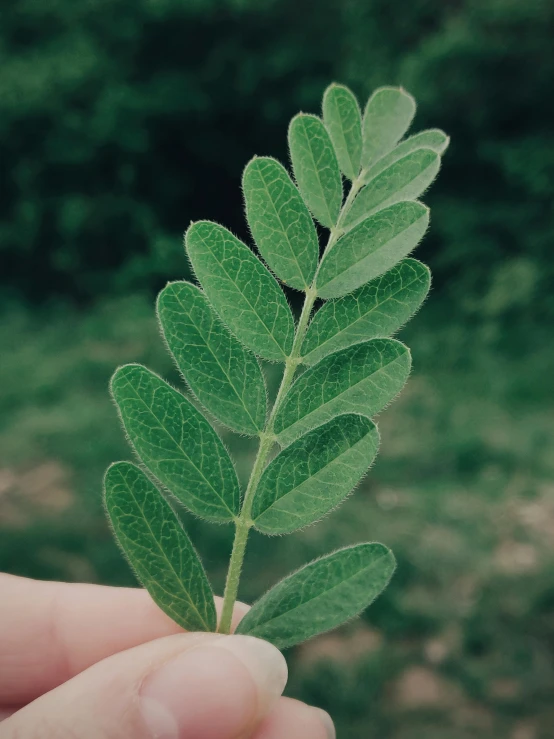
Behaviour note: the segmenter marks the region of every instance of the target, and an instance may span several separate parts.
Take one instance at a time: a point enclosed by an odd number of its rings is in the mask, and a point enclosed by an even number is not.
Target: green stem
[[[251,520],[251,512],[254,496],[275,439],[273,431],[274,418],[293,380],[299,361],[300,351],[316,296],[315,291],[311,289],[306,292],[306,296],[303,308],[296,331],[291,353],[286,362],[279,390],[264,432],[260,436],[260,443],[244,499],[240,515],[236,523],[236,532],[226,581],[221,618],[218,632],[226,634],[230,633],[234,605],[237,598],[239,584],[249,531],[253,524]]]
[[[291,385],[297,368],[300,363],[301,349],[308,325],[312,309],[317,296],[314,288],[310,288],[306,293],[304,304],[297,328],[291,353],[285,364],[285,368],[279,389],[275,402],[266,427],[266,432],[273,435],[274,420],[283,400]]]
[[[348,195],[345,201],[338,219],[337,222],[337,227],[340,227],[343,219],[346,215],[350,209],[355,198],[362,186],[362,181],[365,174],[365,170],[363,170],[357,179],[353,181]]]
[[[241,510],[240,514],[236,521],[236,532],[225,587],[222,612],[218,632],[225,634],[230,634],[234,605],[237,599],[239,583],[245,554],[249,531],[253,524],[251,517],[252,504],[260,480],[275,439],[274,430],[274,419],[293,381],[296,370],[301,360],[301,349],[313,307],[317,296],[314,282],[306,292],[303,308],[296,330],[291,354],[286,360],[283,374],[277,396],[264,431],[260,435],[260,442]],[[330,249],[342,234],[341,224],[361,186],[362,173],[353,183],[340,213],[336,227],[332,229],[325,250]]]
[[[234,542],[226,581],[222,612],[218,630],[219,633],[230,634],[234,605],[237,598],[239,582],[243,564],[250,526],[244,522],[239,518],[236,523],[236,528]]]

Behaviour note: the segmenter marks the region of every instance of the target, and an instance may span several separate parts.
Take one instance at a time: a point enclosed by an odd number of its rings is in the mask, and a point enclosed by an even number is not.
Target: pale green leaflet
[[[361,413],[370,418],[379,412],[399,393],[407,379],[411,368],[410,353],[406,346],[393,339],[375,339],[360,343],[330,355],[302,374],[292,387],[276,415],[274,428],[280,444],[286,445],[313,428],[318,427],[342,413]]]
[[[256,492],[252,509],[252,518],[256,529],[267,534],[289,533],[316,521],[340,503],[357,484],[375,457],[379,443],[379,436],[375,424],[367,417],[355,414],[343,414],[321,426],[314,428],[282,451],[265,469]]]
[[[308,207],[316,219],[324,226],[331,228],[336,224],[341,208],[342,194],[342,184],[337,156],[327,130],[320,119],[312,115],[298,114],[291,122],[288,134],[289,147],[293,170],[299,189]]]
[[[415,99],[401,88],[381,87],[368,99],[363,112],[353,93],[344,85],[332,84],[323,95],[322,116],[301,113],[293,118],[288,131],[291,171],[270,156],[253,157],[244,170],[242,182],[247,221],[253,241],[247,245],[219,223],[196,221],[185,232],[185,250],[198,282],[170,282],[158,296],[157,313],[163,336],[184,381],[176,388],[144,366],[132,364],[118,368],[110,385],[124,429],[142,467],[125,461],[113,464],[105,474],[105,506],[121,546],[140,580],[159,607],[184,629],[229,633],[250,528],[266,535],[286,534],[311,525],[342,503],[365,476],[381,443],[376,418],[403,387],[411,370],[411,351],[393,336],[420,307],[430,288],[430,271],[410,255],[424,236],[429,222],[429,209],[419,200],[436,176],[449,141],[445,133],[435,128],[405,138],[415,113]],[[237,632],[261,637],[284,649],[339,625],[365,609],[385,588],[395,569],[394,555],[381,543],[360,543],[319,558],[278,583],[253,605]],[[180,505],[207,521],[235,526],[235,537],[219,622],[208,577],[178,515]],[[243,490],[223,438],[213,423],[256,438],[258,446],[249,481]],[[264,365],[261,361],[281,363],[281,383],[272,405],[268,403]],[[303,309],[295,322],[284,285],[303,294]]]
[[[312,282],[317,266],[319,254],[319,248],[316,230],[305,203],[284,167],[275,160],[267,157],[257,157],[248,164],[243,174],[243,188],[248,223],[260,252],[270,267],[283,282],[301,290],[306,290]]]

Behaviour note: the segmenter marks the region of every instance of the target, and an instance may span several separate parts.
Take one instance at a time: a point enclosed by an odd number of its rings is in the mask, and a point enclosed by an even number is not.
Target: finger
[[[22,709],[0,724],[0,738],[5,739],[52,739],[62,736],[78,736],[82,739],[108,739],[116,736],[137,739],[181,739],[195,737],[205,739],[235,739],[249,737],[278,701],[286,682],[287,674],[286,662],[280,652],[267,642],[247,636],[228,636],[209,634],[179,634],[154,641],[105,659]]]
[[[336,733],[331,717],[325,711],[288,698],[282,698],[275,707],[263,721],[255,734],[254,739],[336,739]]]
[[[13,576],[0,574],[0,699],[0,707],[23,705],[66,681],[91,665],[111,655],[157,638],[178,633],[183,631],[155,605],[146,591],[138,589],[34,581]],[[248,608],[244,604],[238,604],[235,613],[235,626]],[[216,605],[220,607],[220,599],[216,599]]]

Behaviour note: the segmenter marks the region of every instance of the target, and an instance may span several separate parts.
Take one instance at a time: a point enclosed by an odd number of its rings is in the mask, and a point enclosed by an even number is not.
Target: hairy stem
[[[223,605],[218,631],[220,633],[229,634],[230,632],[234,607],[237,597],[238,589],[250,526],[239,519],[236,524],[235,537],[226,581]]]
[[[230,633],[234,604],[237,598],[238,588],[245,553],[249,530],[253,524],[251,517],[252,502],[269,454],[274,444],[273,424],[277,412],[293,380],[297,368],[302,343],[316,296],[314,289],[307,292],[301,316],[296,330],[292,351],[286,362],[279,390],[264,432],[260,436],[260,443],[244,499],[240,515],[236,523],[236,532],[226,581],[222,613],[219,628],[219,633]]]
[[[233,611],[237,597],[239,584],[246,548],[249,531],[253,524],[251,517],[252,503],[268,457],[275,441],[273,428],[276,415],[293,381],[301,356],[301,349],[316,298],[315,281],[305,294],[305,300],[296,330],[291,354],[286,360],[283,374],[277,396],[264,430],[260,435],[260,442],[239,517],[236,521],[236,532],[225,587],[222,612],[218,632],[225,634],[230,633]],[[361,186],[362,173],[353,183],[339,215],[336,226],[331,231],[325,250],[330,249],[342,234],[341,224]]]

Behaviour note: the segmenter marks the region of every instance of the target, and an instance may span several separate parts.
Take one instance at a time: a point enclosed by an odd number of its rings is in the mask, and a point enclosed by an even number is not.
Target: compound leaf
[[[316,281],[318,295],[323,298],[336,298],[347,294],[386,271],[412,251],[424,235],[429,221],[429,212],[427,207],[418,202],[404,201],[390,206],[364,220],[340,238],[333,248],[326,253],[322,261]]]
[[[360,480],[375,457],[379,442],[378,430],[371,420],[361,415],[347,414],[338,417],[306,434],[281,452],[266,468],[260,481],[252,507],[252,518],[257,531],[268,534],[279,534],[292,532],[316,521],[340,503]]]
[[[237,633],[265,639],[281,649],[291,646],[336,627],[356,616],[373,602],[385,588],[393,575],[396,565],[394,556],[388,548],[378,543],[366,543],[344,548],[310,563],[280,582],[258,600],[238,625]]]
[[[303,364],[313,365],[329,354],[357,343],[376,337],[391,336],[419,309],[429,290],[431,278],[429,268],[415,259],[407,258],[387,272],[345,297],[325,303],[315,315],[310,324],[302,346]]]
[[[361,113],[356,97],[347,87],[337,84],[331,84],[325,92],[323,99],[323,119],[333,144],[339,165],[343,173],[352,181],[356,178],[360,169],[362,146],[362,126]]]
[[[261,254],[274,273],[285,283],[299,290],[306,290],[311,285],[319,259],[319,247],[317,234],[310,214],[301,196],[284,167],[274,159],[267,157],[257,157],[250,161],[243,174],[243,190],[245,199],[247,219],[254,238]]]
[[[285,297],[277,281],[249,248],[224,227],[210,221],[200,221],[191,225],[186,234],[186,247],[195,272],[211,304],[224,322],[241,342],[255,353],[269,360],[283,361],[288,355],[292,347],[294,328],[293,317]]]
[[[266,413],[266,391],[264,379],[258,362],[226,328],[212,309],[204,293],[196,286],[186,282],[175,282],[167,285],[158,297],[157,306],[158,317],[168,346],[193,393],[213,416],[227,426],[240,433],[255,434],[264,429]]]
[[[280,444],[286,446],[303,434],[341,414],[358,413],[371,417],[383,409],[401,390],[409,376],[411,365],[410,352],[406,346],[393,339],[380,338],[364,342],[330,355],[301,375],[289,391],[275,418],[274,429]]]
[[[111,389],[127,434],[139,457],[156,478],[192,512],[205,519],[219,522],[230,521],[238,514],[240,506],[240,490],[234,467],[222,442],[204,416],[181,394],[152,372],[137,363],[119,367],[112,379]]]
[[[193,631],[214,631],[216,626],[216,612],[211,588],[197,553],[171,506],[145,474],[133,464],[120,461],[109,468],[105,477],[105,497],[106,507],[118,541],[140,580],[158,606],[182,628]]]
[[[363,181],[367,183],[390,166],[407,155],[419,149],[431,149],[440,155],[447,149],[450,139],[444,132],[439,129],[428,129],[409,137],[400,143],[386,155],[381,158],[364,173]]]
[[[401,88],[382,87],[376,90],[369,99],[364,113],[363,124],[363,141],[362,166],[365,170],[378,159],[388,153],[405,134],[411,123],[416,109],[415,99]]]
[[[342,203],[342,182],[338,163],[329,134],[322,121],[314,115],[300,114],[292,119],[288,133],[288,142],[294,174],[299,189],[308,207],[316,219],[324,226],[331,228],[336,224]]]
[[[344,220],[345,229],[349,229],[378,210],[398,202],[408,200],[415,200],[426,190],[435,178],[440,168],[440,156],[431,149],[417,149],[391,165],[380,173],[359,192]]]

